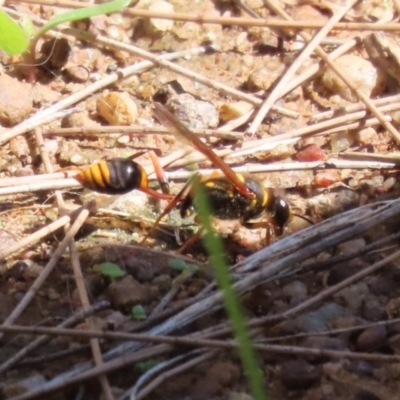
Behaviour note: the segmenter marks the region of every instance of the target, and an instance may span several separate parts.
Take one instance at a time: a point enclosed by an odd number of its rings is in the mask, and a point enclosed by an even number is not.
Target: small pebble
[[[184,123],[191,129],[205,129],[218,127],[219,119],[219,114],[215,105],[208,101],[199,100],[190,94],[188,93],[184,93],[170,98],[165,105],[175,114],[178,119]]]
[[[382,94],[386,84],[386,79],[383,71],[381,71],[374,66],[371,62],[361,57],[354,55],[344,55],[335,60],[338,65],[343,71],[352,81],[358,89],[371,98]],[[332,69],[327,68],[322,77],[322,82],[328,90],[335,94],[340,94],[346,101],[357,102],[358,98],[348,86],[342,81]]]
[[[98,98],[97,105],[97,110],[100,116],[104,118],[109,123],[112,125],[118,125],[127,126],[135,122],[138,117],[138,110],[135,102],[127,92],[109,92],[108,93],[104,93]]]
[[[387,343],[387,331],[385,325],[376,325],[366,329],[361,333],[357,339],[356,344],[356,350],[363,352],[367,352],[375,350],[380,348]]]
[[[315,367],[304,360],[299,359],[301,360],[289,361],[282,364],[280,375],[282,384],[289,390],[301,390],[306,389],[317,383],[321,379],[322,371],[320,367]]]
[[[21,122],[29,116],[33,108],[33,101],[30,93],[30,89],[29,85],[21,83],[16,79],[12,78],[4,74],[0,76],[0,124],[7,126],[13,126]]]

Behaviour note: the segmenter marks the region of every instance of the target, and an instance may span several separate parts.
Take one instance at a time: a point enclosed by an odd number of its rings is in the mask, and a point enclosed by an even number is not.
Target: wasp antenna
[[[237,176],[230,166],[223,161],[216,153],[204,143],[169,111],[166,107],[159,103],[155,102],[153,112],[154,116],[169,130],[180,138],[183,142],[191,144],[195,148],[208,158],[216,167],[220,168],[227,177],[235,186],[241,194],[247,198],[254,199],[255,195]]]
[[[315,225],[315,222],[313,221],[309,218],[305,216],[300,214],[294,213],[293,215],[302,219],[306,221],[311,225]]]
[[[148,151],[141,151],[136,153],[135,153],[131,155],[128,157],[127,158],[127,159],[134,160],[134,159],[139,157],[146,153]]]

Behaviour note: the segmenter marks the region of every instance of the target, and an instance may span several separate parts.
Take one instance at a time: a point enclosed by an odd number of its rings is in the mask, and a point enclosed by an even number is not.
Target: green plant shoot
[[[143,306],[139,305],[134,305],[131,311],[132,318],[136,320],[143,320],[147,318],[147,316]]]
[[[86,7],[68,11],[54,17],[37,32],[32,39],[33,31],[31,22],[25,21],[22,26],[18,25],[6,12],[0,10],[0,48],[4,50],[7,54],[16,55],[24,53],[29,48],[32,57],[33,57],[38,39],[44,35],[49,30],[63,23],[76,21],[99,15],[111,13],[118,11],[126,7],[130,4],[131,0],[115,0],[107,3],[90,7]]]
[[[199,266],[195,264],[192,264],[188,263],[181,259],[172,259],[168,261],[168,266],[178,271],[191,272],[195,272],[199,270]]]
[[[30,50],[31,54],[34,54],[35,49],[38,39],[42,36],[49,30],[63,23],[76,21],[92,17],[99,15],[111,13],[118,11],[126,7],[130,4],[131,0],[115,0],[110,2],[99,5],[72,10],[61,14],[54,17],[37,32],[30,45]]]
[[[8,14],[1,10],[0,11],[0,48],[10,55],[17,55],[23,53],[27,49],[29,42],[29,36],[21,26],[11,18]]]
[[[214,267],[214,271],[217,282],[223,294],[225,307],[233,328],[234,335],[239,345],[238,350],[250,388],[252,396],[254,400],[264,400],[268,397],[263,388],[263,379],[261,371],[258,365],[256,355],[247,330],[245,324],[245,320],[240,303],[237,298],[233,289],[221,239],[215,234],[210,216],[211,214],[208,200],[203,188],[195,175],[193,185],[195,194],[196,210],[201,220],[204,227],[204,233],[202,239],[209,255],[211,263]]]
[[[102,275],[106,276],[112,279],[120,278],[126,275],[126,272],[123,270],[116,264],[108,262],[107,262],[100,264],[95,267],[95,270],[99,271]]]
[[[120,10],[126,7],[130,4],[131,0],[115,0],[110,2],[99,5],[72,10],[61,14],[54,17],[37,32],[36,36],[41,36],[49,30],[63,23],[76,21],[88,18],[99,15],[112,13]]]

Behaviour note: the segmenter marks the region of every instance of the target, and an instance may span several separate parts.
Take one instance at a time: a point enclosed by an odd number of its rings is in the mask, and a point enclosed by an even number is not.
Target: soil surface
[[[101,193],[107,171],[122,173],[118,158],[130,159],[144,167],[142,178],[148,173],[150,189],[162,193],[151,162],[154,153],[166,172],[171,196],[180,192],[194,170],[210,179],[224,174],[203,154],[159,123],[152,112],[154,102],[160,102],[237,172],[248,173],[270,191],[266,206],[251,230],[242,219],[214,220],[215,231],[222,239],[233,282],[246,318],[254,323],[250,329],[262,376],[265,398],[311,400],[390,400],[400,397],[398,345],[400,336],[400,272],[397,261],[399,213],[395,210],[400,189],[398,173],[398,149],[400,50],[397,32],[373,33],[364,29],[362,23],[395,20],[398,11],[392,2],[363,1],[346,13],[341,22],[360,23],[359,30],[332,29],[319,44],[328,55],[357,37],[356,44],[335,60],[340,73],[353,82],[353,90],[316,53],[299,60],[305,38],[291,26],[261,27],[257,20],[284,20],[263,1],[179,1],[148,0],[129,6],[131,10],[196,15],[198,20],[180,20],[139,17],[127,10],[61,26],[40,39],[35,51],[36,67],[26,63],[26,55],[10,56],[0,50],[0,321],[7,325],[146,335],[144,343],[133,337],[75,337],[59,331],[46,338],[21,331],[3,333],[0,351],[0,397],[6,399],[133,399],[252,400],[241,358],[234,347],[229,322],[216,282],[212,262],[200,239],[179,250],[202,226],[193,209],[183,219],[179,202],[146,241],[142,241],[169,202],[134,189],[120,196]],[[276,4],[295,21],[324,24],[343,7],[340,2],[284,2]],[[35,25],[79,4],[59,0],[57,8],[38,1],[4,1],[4,10],[16,19],[26,15]],[[274,197],[289,203],[291,216],[281,233],[276,227]],[[216,343],[152,343],[151,337],[169,335],[187,339],[193,334]],[[73,176],[91,166],[93,174],[101,161],[111,162],[101,175],[85,175],[82,186]],[[230,182],[224,189],[230,199],[240,195]],[[143,64],[153,56],[168,59],[169,63]],[[268,105],[269,112],[256,123],[261,104]],[[248,24],[234,24],[232,18],[248,19]],[[318,31],[304,28],[303,33],[313,37]],[[82,216],[82,207],[90,209],[90,217]],[[380,114],[390,126],[379,122]]]

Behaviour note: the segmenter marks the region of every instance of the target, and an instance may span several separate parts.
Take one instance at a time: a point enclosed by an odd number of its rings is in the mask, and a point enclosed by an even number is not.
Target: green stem
[[[262,372],[258,365],[256,355],[248,332],[246,328],[244,316],[241,305],[237,298],[232,285],[221,239],[215,234],[210,216],[210,208],[208,200],[203,188],[198,179],[195,177],[193,186],[196,198],[196,210],[201,220],[204,227],[204,234],[202,238],[214,269],[217,282],[223,294],[225,307],[232,324],[234,334],[239,346],[238,350],[242,361],[246,377],[247,377],[251,392],[254,400],[266,400],[268,396],[264,389]]]

